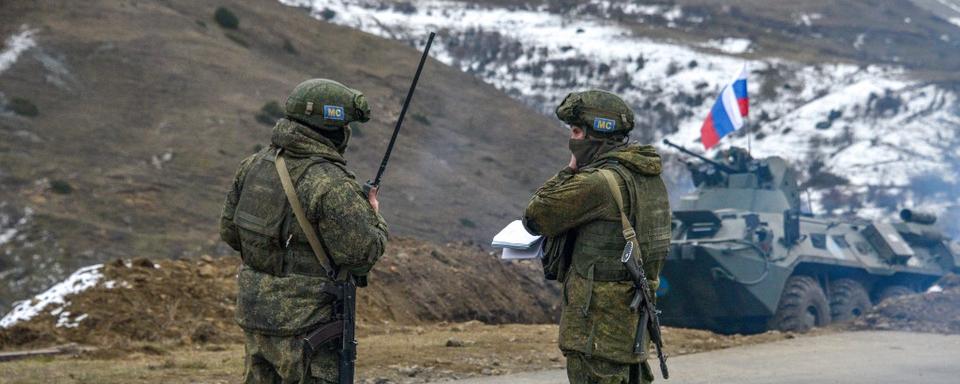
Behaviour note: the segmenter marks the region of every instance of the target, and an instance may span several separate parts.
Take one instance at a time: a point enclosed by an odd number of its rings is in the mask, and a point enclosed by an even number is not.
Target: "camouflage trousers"
[[[568,379],[570,384],[645,384],[652,383],[654,379],[649,366],[646,362],[640,364],[639,369],[630,369],[637,365],[619,363],[603,359],[589,357],[579,352],[567,351],[565,353]]]
[[[309,362],[309,377],[304,377],[306,365],[304,360],[303,343],[303,335],[282,337],[265,335],[252,332],[245,332],[245,357],[244,384],[251,384],[337,384],[337,366],[338,356],[335,350],[325,349],[316,352]]]

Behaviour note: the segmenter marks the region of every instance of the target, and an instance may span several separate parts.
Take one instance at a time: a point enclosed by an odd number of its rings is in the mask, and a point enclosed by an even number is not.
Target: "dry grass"
[[[505,374],[515,372],[562,368],[565,361],[556,346],[557,330],[556,325],[486,325],[476,322],[450,324],[444,323],[419,326],[396,326],[370,327],[360,335],[358,377],[369,382],[385,379],[400,383],[414,383],[461,377]],[[181,347],[169,350],[144,348],[126,355],[110,357],[94,354],[77,357],[46,358],[0,363],[0,370],[10,383],[153,383],[204,383],[237,382],[242,374],[242,346],[238,344]],[[664,332],[668,354],[674,356],[711,350],[781,340],[795,336],[776,332],[749,336],[723,336],[704,331],[667,328]]]

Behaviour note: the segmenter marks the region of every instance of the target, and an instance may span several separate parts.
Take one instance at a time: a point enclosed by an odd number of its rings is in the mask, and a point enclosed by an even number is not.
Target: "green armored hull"
[[[671,251],[662,273],[659,304],[665,325],[708,329],[724,333],[752,333],[766,330],[805,331],[812,327],[851,320],[885,298],[925,290],[946,273],[960,271],[960,247],[936,228],[936,217],[903,209],[900,219],[887,221],[843,220],[799,215],[800,200],[795,172],[780,158],[755,159],[735,148],[723,162],[688,163],[698,190],[682,200],[675,209]]]

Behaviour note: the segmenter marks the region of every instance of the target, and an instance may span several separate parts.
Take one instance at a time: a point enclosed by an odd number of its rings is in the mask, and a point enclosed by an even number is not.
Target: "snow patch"
[[[110,280],[103,283],[104,288],[108,289],[123,288],[132,288],[132,286],[129,282],[125,281],[122,281],[118,282],[114,280]]]
[[[956,12],[960,13],[960,5],[958,5],[948,0],[937,0],[937,2],[946,7]]]
[[[86,314],[80,314],[76,316],[71,316],[71,312],[63,312],[57,320],[56,327],[69,328],[76,328],[82,320],[83,320],[89,316]]]
[[[927,291],[927,293],[938,293],[943,292],[943,288],[939,285],[932,285]]]
[[[716,49],[724,53],[737,55],[747,53],[751,51],[752,42],[748,39],[734,38],[723,38],[725,39],[711,40],[706,44],[700,45],[706,48],[711,48]]]
[[[615,13],[621,13],[628,16],[659,16],[671,24],[667,26],[673,27],[675,22],[683,20],[684,14],[682,7],[678,5],[671,6],[643,4],[636,2],[614,2],[603,0],[592,0],[584,4],[579,6],[568,13],[575,14],[580,14],[579,10],[586,6],[592,6],[598,8],[601,14],[608,15]],[[693,22],[698,22],[694,19]]]
[[[866,37],[866,33],[861,33],[859,34],[858,34],[855,41],[853,45],[856,50],[861,50],[865,42]]]
[[[165,164],[173,160],[174,154],[171,149],[159,155],[152,155],[150,162],[156,169],[161,170]]]
[[[21,228],[23,228],[29,221],[33,214],[33,210],[28,207],[24,209],[24,213],[22,217],[14,223],[11,223],[12,219],[8,216],[0,213],[0,247],[14,239],[15,239]],[[8,228],[3,228],[9,226]]]
[[[796,21],[797,25],[803,25],[807,27],[812,26],[814,21],[822,19],[823,15],[818,13],[814,13],[810,14],[800,14]]]
[[[957,26],[958,27],[960,27],[960,18],[954,17],[956,18],[948,18],[947,21]]]
[[[0,328],[7,328],[20,322],[29,320],[45,311],[58,318],[57,326],[73,327],[86,316],[82,314],[74,316],[71,321],[71,313],[65,310],[70,304],[65,300],[69,296],[82,292],[95,286],[102,278],[102,264],[97,264],[79,269],[62,282],[57,284],[30,300],[26,300],[15,303],[13,309],[0,320]]]
[[[23,25],[20,32],[11,36],[6,39],[4,48],[0,53],[0,75],[11,67],[18,59],[21,54],[32,47],[37,46],[34,37],[36,30],[30,29],[25,25]]]

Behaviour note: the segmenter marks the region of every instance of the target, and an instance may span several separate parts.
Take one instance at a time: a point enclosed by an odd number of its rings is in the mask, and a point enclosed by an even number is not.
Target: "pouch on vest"
[[[566,232],[560,235],[546,238],[544,246],[544,254],[541,260],[543,264],[544,276],[546,280],[555,280],[564,281],[567,272],[571,264],[572,251],[576,236],[575,232]]]
[[[281,232],[286,216],[286,199],[270,153],[256,158],[244,181],[242,191],[235,211],[234,222],[240,230],[240,237],[243,251],[241,255],[244,263],[255,270],[274,275],[282,275],[284,252],[280,242]]]
[[[572,267],[581,277],[588,278],[594,281],[608,282],[615,281],[630,281],[629,273],[619,260],[626,242],[622,233],[622,226],[620,222],[601,220],[596,220],[582,226],[578,230],[577,240],[573,248]]]

